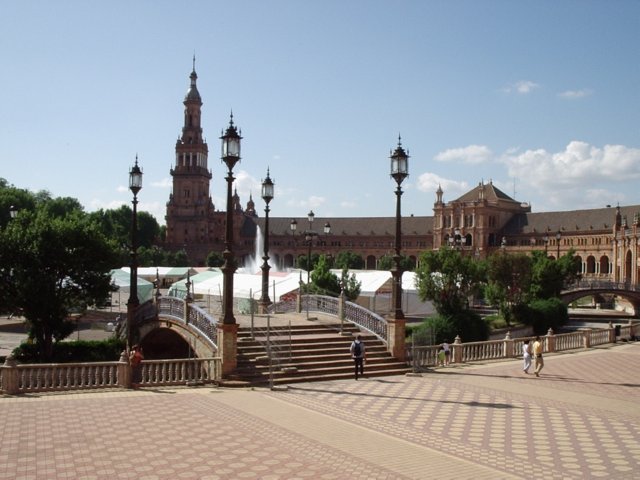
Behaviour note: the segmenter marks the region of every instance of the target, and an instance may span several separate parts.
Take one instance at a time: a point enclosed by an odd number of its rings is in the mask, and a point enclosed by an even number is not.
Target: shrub
[[[124,341],[114,338],[101,341],[81,341],[57,342],[53,344],[53,355],[50,361],[53,363],[71,363],[88,362],[117,361],[121,353],[125,346]],[[30,343],[23,343],[13,351],[14,357],[21,363],[42,363],[38,358],[38,352],[37,345]]]
[[[436,345],[444,342],[445,340],[451,343],[458,334],[462,338],[464,342],[481,341],[488,339],[489,329],[488,325],[477,313],[466,310],[455,315],[447,316],[437,315],[426,319],[420,324],[412,328],[408,334],[413,334],[414,342],[419,345]]]
[[[520,305],[514,312],[518,320],[527,325],[532,325],[535,335],[545,335],[550,327],[556,332],[569,321],[567,306],[558,298],[536,300],[526,305]]]

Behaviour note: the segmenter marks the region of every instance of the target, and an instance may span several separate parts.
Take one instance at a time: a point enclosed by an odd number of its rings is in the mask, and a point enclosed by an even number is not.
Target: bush
[[[532,325],[535,335],[545,335],[550,327],[556,332],[569,321],[568,310],[565,304],[558,298],[536,300],[527,305],[520,305],[514,312],[517,319],[521,322],[527,325]]]
[[[90,362],[113,361],[119,360],[121,352],[125,347],[124,341],[116,338],[111,338],[103,341],[85,341],[57,342],[53,344],[53,355],[50,361],[52,363],[71,363]],[[13,351],[14,357],[21,363],[27,364],[34,363],[42,363],[38,358],[38,352],[37,345],[30,343],[23,343]]]
[[[488,339],[489,329],[488,325],[477,313],[466,310],[455,315],[447,316],[443,316],[439,315],[425,319],[422,323],[408,330],[408,334],[413,334],[413,339],[416,344],[421,345],[437,345],[447,341],[451,343],[458,334],[464,342],[481,341]]]

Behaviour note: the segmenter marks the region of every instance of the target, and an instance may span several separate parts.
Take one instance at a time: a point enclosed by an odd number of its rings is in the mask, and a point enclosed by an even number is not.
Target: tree
[[[206,261],[206,265],[209,267],[219,267],[223,266],[224,262],[224,258],[222,254],[218,252],[213,251],[208,254]]]
[[[572,249],[557,260],[551,259],[543,251],[534,251],[532,254],[532,270],[531,297],[534,299],[546,299],[555,297],[559,297],[563,287],[579,278],[580,264],[579,260],[575,255],[575,251]]]
[[[497,305],[508,326],[512,324],[514,308],[527,303],[531,297],[532,269],[532,262],[531,257],[525,254],[506,254],[499,253],[493,255],[488,259],[487,272],[487,285],[485,289],[485,294],[490,303]]]
[[[394,265],[393,255],[384,255],[378,260],[377,269],[380,270],[391,270]],[[414,271],[416,267],[415,262],[409,257],[401,255],[400,262],[400,266],[403,272],[406,271]]]
[[[362,256],[350,251],[344,251],[338,253],[335,260],[335,268],[344,269],[363,269],[365,264],[364,260]]]
[[[468,299],[479,283],[483,280],[481,263],[475,261],[469,256],[463,255],[457,250],[443,248],[436,251],[428,251],[423,253],[420,258],[420,265],[416,270],[416,280],[418,288],[418,293],[421,300],[431,300],[439,314],[445,316],[455,315],[468,309]]]
[[[58,217],[51,217],[45,201],[33,212],[21,212],[16,219],[0,232],[0,292],[2,304],[12,311],[21,311],[27,322],[30,337],[36,344],[39,357],[43,360],[51,359],[53,342],[65,339],[76,327],[68,318],[69,313],[103,301],[111,291],[111,281],[110,270],[115,258],[115,249],[113,243],[108,241],[94,222],[83,213],[75,208]]]

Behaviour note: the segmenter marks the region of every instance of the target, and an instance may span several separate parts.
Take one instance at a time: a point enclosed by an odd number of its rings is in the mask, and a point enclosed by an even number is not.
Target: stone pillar
[[[296,300],[296,312],[301,314],[302,310],[302,282],[299,283],[299,288]]]
[[[122,388],[131,388],[131,370],[128,356],[126,350],[123,350],[121,353],[117,368],[117,378],[118,386]]]
[[[552,329],[550,327],[549,329],[546,336],[546,350],[548,353],[552,353],[556,351],[555,344],[555,335]]]
[[[590,348],[590,340],[591,330],[593,329],[588,328],[584,328],[583,330],[582,328],[583,334],[583,344],[584,348]]]
[[[1,368],[2,370],[2,380],[1,389],[4,394],[13,395],[18,393],[18,376],[17,363],[15,359],[11,354],[5,360],[5,362]]]
[[[453,362],[457,364],[458,364],[462,363],[463,353],[463,347],[460,336],[458,335],[454,338],[454,342],[452,346]]]
[[[222,376],[227,375],[235,369],[237,365],[237,340],[238,324],[230,324],[218,323],[217,333],[218,353],[221,358],[222,368]]]
[[[406,319],[387,319],[388,331],[388,350],[392,356],[396,358],[400,361],[405,361],[406,357],[405,338],[405,331]]]
[[[504,348],[503,352],[505,358],[511,358],[515,356],[514,353],[514,342],[512,338],[511,339],[511,335],[510,331],[507,331],[504,341]]]

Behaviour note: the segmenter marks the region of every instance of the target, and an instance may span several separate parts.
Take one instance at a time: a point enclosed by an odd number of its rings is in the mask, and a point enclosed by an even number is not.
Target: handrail
[[[182,298],[163,296],[158,299],[157,308],[158,315],[169,317],[176,321],[184,324],[189,328],[193,329],[206,339],[208,340],[214,350],[218,352],[217,339],[217,327],[218,323],[217,319],[210,315],[202,308],[197,305],[189,304],[189,315],[186,323],[185,320],[185,313],[186,303]]]

